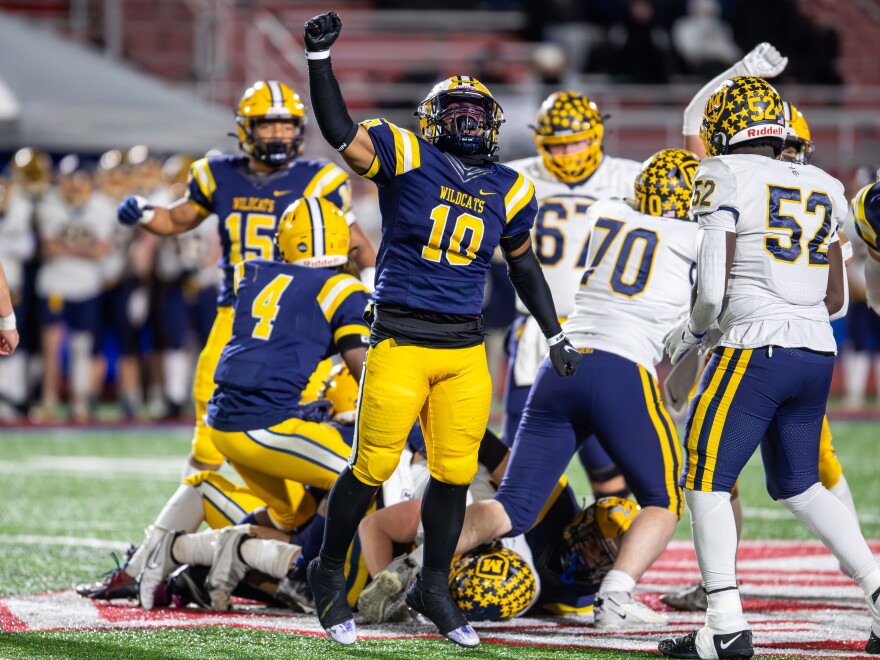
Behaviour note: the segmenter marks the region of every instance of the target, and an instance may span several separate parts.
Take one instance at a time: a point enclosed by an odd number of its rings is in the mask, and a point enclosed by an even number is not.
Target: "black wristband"
[[[531,248],[519,255],[512,257],[507,257],[508,267],[508,276],[515,289],[517,294],[537,322],[545,337],[550,338],[562,332],[558,319],[550,290],[534,252]]]
[[[508,454],[509,448],[493,433],[487,429],[480,444],[478,452],[478,462],[492,472],[497,468]]]
[[[320,130],[325,140],[335,149],[341,152],[353,141],[358,130],[358,126],[349,115],[347,108],[338,83],[333,73],[331,59],[329,57],[322,59],[307,59],[309,75],[309,85],[312,107]]]

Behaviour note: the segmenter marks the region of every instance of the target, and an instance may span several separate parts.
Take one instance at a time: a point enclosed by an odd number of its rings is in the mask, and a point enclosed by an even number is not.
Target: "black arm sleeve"
[[[514,257],[506,255],[510,249],[502,243],[502,249],[508,264],[508,276],[519,297],[537,322],[544,336],[548,338],[560,333],[561,329],[549,287],[546,281],[534,251],[530,248],[521,254]]]
[[[337,80],[333,73],[330,57],[324,59],[308,60],[309,84],[312,107],[320,130],[325,140],[335,149],[341,152],[351,143],[358,131],[358,126],[352,119],[349,114]]]

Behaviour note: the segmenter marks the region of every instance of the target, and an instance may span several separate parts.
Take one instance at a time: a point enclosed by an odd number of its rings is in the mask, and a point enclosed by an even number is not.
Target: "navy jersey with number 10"
[[[537,208],[533,183],[521,174],[500,164],[470,167],[409,131],[381,119],[364,121],[377,155],[364,177],[377,183],[382,221],[382,241],[377,255],[375,299],[377,303],[447,314],[480,314],[485,283],[492,256],[502,237],[512,236],[531,230]]]
[[[232,337],[222,352],[215,376],[217,387],[208,405],[208,424],[219,431],[241,431],[270,427],[292,417],[298,417],[301,394],[320,361],[336,353],[367,344],[370,331],[362,317],[369,299],[367,290],[355,277],[329,269],[302,267],[276,261],[253,259],[241,263],[236,269],[236,291]]]

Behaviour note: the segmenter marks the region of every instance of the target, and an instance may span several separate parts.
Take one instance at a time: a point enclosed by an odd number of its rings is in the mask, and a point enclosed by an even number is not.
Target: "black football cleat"
[[[866,644],[865,649],[865,653],[875,655],[880,655],[880,639],[872,630],[869,639]]]
[[[445,637],[454,643],[465,648],[473,648],[479,645],[480,641],[478,635],[465,619],[460,610],[453,600],[448,587],[434,588],[424,584],[420,573],[407,592],[405,602],[411,609],[431,620]]]
[[[166,587],[172,603],[176,607],[185,607],[191,604],[202,609],[211,609],[211,599],[205,586],[208,571],[207,567],[195,567],[188,565],[183,565],[166,577]]]
[[[334,641],[344,645],[351,645],[357,640],[357,632],[352,611],[347,599],[346,585],[343,569],[327,570],[320,564],[320,558],[315,558],[309,564],[307,570],[308,582],[312,592],[319,620],[325,631]]]
[[[722,659],[737,659],[746,660],[754,656],[751,630],[744,630],[739,632],[720,634],[714,634],[712,640],[717,658]],[[697,630],[685,636],[663,640],[658,644],[658,649],[665,657],[691,659],[698,659],[702,658],[697,649],[697,635],[701,631]]]

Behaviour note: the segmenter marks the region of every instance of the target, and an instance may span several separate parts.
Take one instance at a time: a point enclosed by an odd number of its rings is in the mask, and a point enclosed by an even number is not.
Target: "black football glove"
[[[305,23],[304,28],[304,40],[307,52],[317,52],[329,50],[332,45],[340,35],[342,25],[341,20],[336,12],[331,11],[314,17]]]
[[[554,368],[559,375],[565,377],[574,375],[576,371],[578,363],[581,361],[583,356],[575,349],[567,338],[563,334],[562,338],[551,345],[549,351],[549,357]]]

